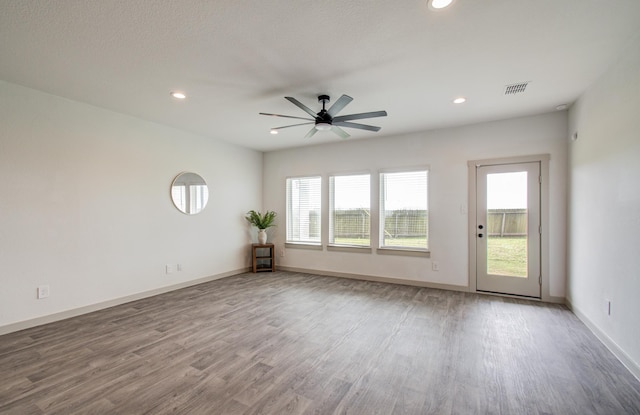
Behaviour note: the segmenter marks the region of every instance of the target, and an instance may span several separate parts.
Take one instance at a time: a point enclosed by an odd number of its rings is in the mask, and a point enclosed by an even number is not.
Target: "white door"
[[[528,162],[515,164],[484,165],[476,167],[476,221],[475,225],[476,255],[476,290],[482,291],[541,298],[540,231],[540,162]]]

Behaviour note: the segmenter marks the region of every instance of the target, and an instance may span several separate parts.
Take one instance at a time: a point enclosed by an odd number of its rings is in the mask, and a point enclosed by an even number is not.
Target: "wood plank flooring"
[[[238,275],[0,337],[0,413],[5,414],[355,414],[640,414],[640,384],[568,309],[562,306],[473,294],[283,272]]]

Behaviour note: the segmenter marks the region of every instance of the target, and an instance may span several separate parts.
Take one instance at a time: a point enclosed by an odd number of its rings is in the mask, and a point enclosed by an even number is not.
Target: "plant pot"
[[[258,240],[259,244],[266,244],[267,240],[267,235],[266,230],[262,229],[258,231]]]

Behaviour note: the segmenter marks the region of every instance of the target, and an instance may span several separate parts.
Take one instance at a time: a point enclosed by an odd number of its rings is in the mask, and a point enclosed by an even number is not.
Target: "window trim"
[[[315,243],[295,242],[285,242],[284,246],[288,249],[289,248],[297,249],[316,250],[323,250],[323,245],[320,243]]]
[[[383,236],[384,228],[381,223],[383,215],[382,209],[382,205],[379,200],[377,208],[378,210],[378,233],[376,253],[386,255],[416,256],[423,257],[430,257],[431,249],[431,226],[428,226],[426,234],[427,242],[427,248],[397,247],[383,246]],[[412,166],[393,168],[378,169],[378,200],[382,191],[382,174],[423,171],[427,171],[427,223],[431,224],[431,211],[430,207],[431,195],[430,177],[431,169],[431,165],[418,165]]]
[[[364,253],[370,253],[374,252],[371,246],[344,245],[335,245],[331,244],[327,246],[327,251],[340,252]]]
[[[409,256],[418,257],[424,257],[431,258],[431,251],[428,249],[413,248],[395,247],[380,247],[376,249],[376,254],[389,255]]]
[[[319,250],[323,249],[322,239],[323,227],[323,197],[322,197],[325,179],[322,174],[305,174],[307,175],[286,176],[285,179],[285,248],[295,248]],[[318,241],[304,241],[288,240],[289,232],[289,197],[288,184],[290,180],[301,179],[311,179],[316,178],[320,179],[320,189],[319,194],[320,198],[319,211],[319,216],[320,224],[319,228],[320,236]]]
[[[374,193],[372,177],[373,175],[370,170],[363,170],[359,171],[355,171],[332,173],[327,174],[327,226],[326,243],[328,250],[334,251],[355,252],[361,253],[366,250],[372,253],[373,243],[373,214],[374,210],[373,195]],[[368,174],[369,178],[369,245],[363,245],[338,244],[330,242],[331,236],[331,217],[333,196],[332,189],[332,178],[339,176],[363,176]]]

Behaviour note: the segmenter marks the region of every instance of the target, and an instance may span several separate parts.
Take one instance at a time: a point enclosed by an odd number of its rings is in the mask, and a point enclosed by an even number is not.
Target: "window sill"
[[[409,256],[430,258],[430,251],[426,250],[406,248],[378,248],[376,251],[377,254],[390,255]]]
[[[321,244],[296,242],[286,242],[285,244],[285,248],[290,249],[288,248],[297,249],[318,250],[323,250],[323,246]]]
[[[327,248],[328,251],[343,252],[366,253],[372,253],[372,248],[367,246],[344,245],[328,245]]]

